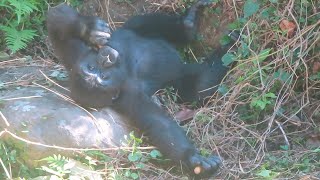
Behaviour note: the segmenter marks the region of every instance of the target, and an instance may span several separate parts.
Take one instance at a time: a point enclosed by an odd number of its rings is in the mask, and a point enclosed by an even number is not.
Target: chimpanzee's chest
[[[164,40],[160,39],[142,37],[138,35],[133,32],[126,30],[120,30],[114,32],[111,39],[109,43],[111,47],[115,49],[119,52],[120,56],[120,60],[128,66],[128,70],[130,70],[131,75],[139,79],[144,79],[158,81],[160,77],[162,78],[167,75],[170,76],[170,73],[174,71],[178,71],[182,64],[180,58],[179,54],[175,48],[170,44]]]

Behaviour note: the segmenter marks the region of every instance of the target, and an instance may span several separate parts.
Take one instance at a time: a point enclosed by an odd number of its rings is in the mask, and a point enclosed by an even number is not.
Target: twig
[[[283,135],[287,145],[288,145],[289,149],[290,148],[290,144],[286,135],[286,134],[281,125],[278,121],[275,121],[277,124],[279,128]]]
[[[1,111],[0,112],[0,116],[4,121],[7,127],[11,126],[10,125],[10,123],[8,122],[6,117],[5,117]]]
[[[48,148],[64,150],[69,151],[90,151],[94,150],[107,151],[111,151],[128,150],[133,150],[137,149],[142,150],[146,150],[155,149],[155,147],[154,146],[144,147],[123,147],[105,148],[72,148],[60,146],[43,144],[38,142],[31,141],[24,138],[18,136],[11,132],[6,129],[3,129],[5,130],[0,132],[0,137],[5,134],[7,134],[13,137],[14,138],[24,142],[28,144],[44,147]]]

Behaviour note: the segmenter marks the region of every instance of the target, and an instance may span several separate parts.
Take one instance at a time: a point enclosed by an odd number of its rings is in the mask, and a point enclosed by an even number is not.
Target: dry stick
[[[194,54],[191,48],[189,46],[189,49],[188,49],[194,59],[198,64],[199,62],[197,58]]]
[[[37,98],[41,98],[43,96],[25,96],[27,97],[23,97],[9,98],[3,99],[1,100],[8,101],[16,100],[25,99]]]
[[[288,145],[289,149],[290,148],[290,144],[287,137],[285,132],[282,127],[281,123],[280,123],[277,121],[275,121],[277,124],[283,135],[287,145]]]
[[[0,62],[0,65],[5,64],[16,61],[23,61],[27,59],[25,58],[17,58],[15,59],[3,61]]]
[[[8,168],[9,168],[9,170],[7,169],[8,172],[8,171],[11,177],[12,177],[12,168],[11,167],[12,167],[10,161],[8,162]],[[4,150],[5,151],[5,155],[8,157],[9,155],[8,155],[8,151],[4,145],[4,144],[2,144],[2,147]],[[13,179],[11,178],[11,179]],[[1,134],[1,133],[0,133]]]
[[[31,141],[24,138],[18,136],[11,132],[6,129],[4,129],[4,130],[0,132],[0,137],[3,135],[7,134],[18,140],[22,141],[28,144],[35,145],[48,148],[64,150],[69,151],[90,151],[95,150],[106,151],[110,151],[129,150],[135,150],[133,149],[146,150],[155,149],[155,147],[154,146],[146,147],[122,147],[104,148],[72,148],[60,146],[54,145],[50,145],[44,144],[37,142]]]
[[[273,131],[271,131],[271,126],[275,118],[275,115],[277,114],[274,113],[271,118],[267,129],[263,135],[262,138],[263,136],[263,141],[265,141],[265,138],[266,140],[268,134],[271,134],[269,133]],[[301,36],[297,38],[296,38],[287,45],[288,46],[294,42],[299,38],[301,43]],[[301,34],[305,34],[307,32],[309,32],[307,31],[312,29],[313,28],[309,28],[309,29],[303,32],[301,32]],[[297,68],[298,64],[297,63],[295,67],[296,68],[292,69],[292,70],[294,73]],[[309,100],[308,101],[306,104],[305,102],[303,106],[306,106],[308,104]],[[281,133],[284,133],[283,129],[279,129],[283,132]],[[278,109],[280,106],[280,102],[278,105]],[[287,139],[286,140],[288,145],[289,145]],[[316,26],[310,26],[314,28]],[[304,62],[301,60],[302,61],[305,66],[306,66]],[[307,92],[307,96],[308,98],[308,94]],[[320,22],[316,23],[317,24]],[[280,51],[279,49],[278,51]],[[301,57],[299,58],[301,59]]]
[[[256,57],[250,57],[252,58],[247,58],[242,60],[238,60],[239,62],[243,62],[241,63],[240,63],[235,67],[227,72],[229,73],[227,74],[230,74],[237,69],[237,67],[243,64],[248,64],[252,62],[252,61],[256,59]],[[301,38],[298,37],[296,37],[290,41],[286,46],[281,49],[279,49],[268,55],[269,56],[273,55],[280,52],[283,49],[290,46],[291,45],[299,39]],[[318,22],[314,24],[309,26],[303,31],[301,31],[301,36],[302,36],[312,29],[313,29],[319,26],[320,24],[320,19]],[[274,63],[272,62],[269,63],[264,66],[269,66]],[[255,76],[255,73],[251,73],[253,74],[248,77],[249,79],[251,76]]]
[[[116,29],[115,25],[113,21],[109,12],[110,1],[109,0],[107,1],[103,1],[108,4],[105,5],[106,9],[107,17],[109,25],[110,29],[111,27],[113,31]]]
[[[286,11],[291,11],[293,9],[294,5],[294,0],[290,0],[288,3],[288,4],[285,9],[283,13],[282,12],[282,16],[286,16],[284,15],[288,12]]]
[[[300,44],[301,42],[300,47],[301,47],[300,49],[299,58],[305,67],[306,71],[305,83],[306,87],[307,88],[308,88],[309,80],[308,76],[309,72],[308,74],[308,69],[307,65],[302,58],[303,54],[302,56],[302,50],[304,49],[303,46],[303,42],[302,35],[300,36],[298,36],[300,40]],[[291,15],[297,26],[297,28],[300,34],[301,31],[300,26],[299,28],[298,23],[296,19],[290,10],[289,13]],[[307,97],[305,98],[307,98],[307,102],[304,104],[309,104],[309,91],[306,92]]]
[[[22,83],[29,82],[26,80],[15,80],[17,81],[7,82],[2,83],[2,86],[9,86],[9,85]]]
[[[66,90],[66,91],[70,92],[70,90],[60,85],[54,81],[45,74],[40,70],[39,69],[40,72],[44,77],[55,85],[61,88],[62,89]]]
[[[289,121],[289,120],[299,112],[306,106],[309,104],[309,91],[305,91],[307,92],[304,94],[306,94],[307,102],[302,102],[302,107],[300,107],[298,111],[288,118],[287,119],[285,122],[281,123],[282,125]],[[306,71],[306,76],[308,77],[308,69],[306,64],[302,58],[303,57],[300,57],[300,61],[302,62],[305,67]],[[309,26],[312,28],[306,28],[308,29],[304,31],[305,33],[312,30],[312,29],[316,27],[314,26]],[[291,68],[294,73],[297,70],[298,66],[297,62],[294,69]],[[305,78],[307,79],[306,81],[306,85],[307,89],[309,89],[308,82],[308,78]],[[276,127],[274,130],[270,131],[270,133],[271,133],[277,129]],[[320,21],[316,23],[317,24],[319,24]],[[315,40],[313,44],[316,42]],[[299,41],[302,43],[301,41],[303,40]],[[304,100],[303,98],[302,100]],[[302,45],[301,46],[302,48]]]
[[[64,95],[48,88],[39,84],[38,84],[34,82],[32,83],[51,92],[55,94],[65,100],[66,100],[70,103],[78,107],[86,112],[94,121],[93,121],[94,123],[97,127],[99,131],[101,131],[100,127],[97,125],[96,121],[97,121],[94,115],[84,108],[79,105],[73,101],[73,99],[66,95]],[[54,82],[54,84],[58,84],[52,80],[49,81]]]
[[[65,95],[50,89],[35,82],[33,82],[33,84],[42,88],[53,93],[58,96],[65,100],[69,101],[71,104],[77,105],[69,96]]]
[[[236,7],[237,7],[235,0],[233,0],[232,3],[233,3],[233,7],[234,7],[237,19],[239,19],[239,15]]]
[[[10,124],[7,119],[0,110],[0,116],[4,121],[7,127],[11,126],[10,125]],[[1,137],[1,133],[0,135]]]
[[[5,164],[3,162],[1,158],[0,157],[0,162],[3,168],[8,179],[12,179],[12,178],[11,174],[10,174],[5,166]]]

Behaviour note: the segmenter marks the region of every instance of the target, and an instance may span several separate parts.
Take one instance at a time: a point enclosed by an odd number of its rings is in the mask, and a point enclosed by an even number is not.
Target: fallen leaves
[[[315,74],[319,72],[320,72],[320,62],[314,62],[312,69],[312,72]]]
[[[295,23],[292,22],[285,19],[281,21],[279,25],[281,30],[288,33],[287,34],[287,35],[289,38],[293,36],[294,34],[294,30],[295,32],[296,27]]]
[[[181,122],[186,121],[190,119],[192,119],[196,112],[196,110],[190,109],[184,107],[183,109],[175,114],[175,118]]]

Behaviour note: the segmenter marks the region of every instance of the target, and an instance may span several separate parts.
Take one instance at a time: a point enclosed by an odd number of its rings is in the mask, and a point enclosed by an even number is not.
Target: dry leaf
[[[287,32],[288,37],[292,37],[294,33],[294,31],[296,27],[296,25],[294,23],[287,20],[282,20],[279,25],[281,30]]]
[[[193,118],[194,114],[195,116],[196,110],[189,109],[187,108],[183,108],[183,109],[175,114],[175,118],[180,121],[182,122],[190,119]]]
[[[315,74],[319,72],[320,72],[320,62],[316,62],[313,64],[312,71],[314,74]]]
[[[320,134],[318,133],[310,133],[307,138],[306,145],[308,148],[315,148],[320,146]]]
[[[314,177],[310,175],[306,175],[302,177],[298,180],[316,180],[316,177]]]

